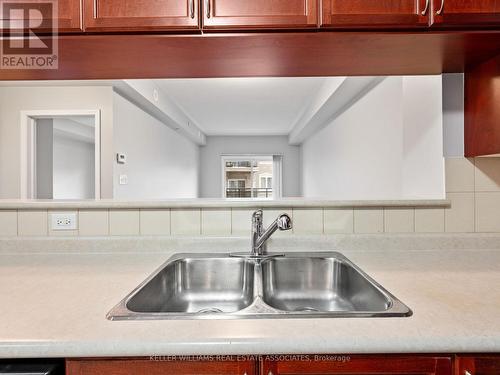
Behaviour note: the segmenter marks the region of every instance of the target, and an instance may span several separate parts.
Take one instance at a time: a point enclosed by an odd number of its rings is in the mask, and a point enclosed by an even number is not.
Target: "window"
[[[223,198],[240,198],[271,199],[276,198],[281,196],[281,186],[272,186],[276,181],[280,181],[281,165],[281,156],[277,155],[261,156],[222,156],[223,176]]]
[[[245,180],[241,180],[231,179],[229,180],[228,181],[228,187],[231,188],[245,188]]]
[[[272,188],[272,177],[260,177],[260,188]]]

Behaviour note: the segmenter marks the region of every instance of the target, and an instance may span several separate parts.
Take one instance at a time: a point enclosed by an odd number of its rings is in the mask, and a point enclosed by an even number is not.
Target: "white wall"
[[[441,76],[408,76],[403,78],[403,89],[402,93],[403,103],[403,158],[402,191],[401,196],[411,198],[445,198],[445,187],[443,143],[442,81]]]
[[[53,199],[95,199],[95,139],[93,144],[91,139],[82,139],[71,135],[71,129],[76,124],[69,120],[61,118],[62,119],[54,119],[54,128],[62,129],[67,128],[69,132],[58,132],[54,129],[53,146]]]
[[[112,87],[93,87],[0,87],[0,198],[20,198],[20,182],[21,165],[20,156],[20,115],[21,111],[38,110],[101,110],[101,194],[102,198],[112,198],[113,189],[112,184],[113,152],[113,138]]]
[[[249,154],[274,155],[279,154],[283,156],[282,166],[283,186],[283,197],[296,197],[300,196],[300,166],[299,147],[289,145],[287,136],[208,136],[206,145],[201,147],[201,198],[222,198],[222,177],[221,156],[225,154]]]
[[[113,98],[114,124],[114,153],[124,153],[128,157],[125,165],[115,163],[113,174],[115,199],[156,199],[197,198],[199,187],[199,147],[192,142],[148,114],[115,92]],[[128,175],[128,185],[119,185],[119,175]]]
[[[442,78],[443,90],[443,124],[444,146],[444,157],[459,157],[464,156],[464,73],[456,73],[454,74],[443,74]]]
[[[57,135],[54,138],[54,157],[53,186],[53,199],[94,199],[95,182],[94,163],[94,145],[92,144]]]
[[[301,147],[303,195],[308,198],[351,199],[385,199],[444,198],[444,173],[442,143],[441,76],[432,77],[388,77],[327,126],[305,141]]]
[[[36,122],[36,192],[35,197],[38,199],[53,199],[53,139],[54,141],[53,132],[53,119],[46,118],[48,119],[38,119]]]

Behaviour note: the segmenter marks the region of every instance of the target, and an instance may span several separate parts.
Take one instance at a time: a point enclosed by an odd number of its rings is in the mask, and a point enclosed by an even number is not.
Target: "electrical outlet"
[[[51,230],[77,230],[77,212],[69,212],[67,213],[51,213]]]
[[[122,185],[127,185],[128,183],[128,176],[123,174],[124,175],[119,175],[119,184]]]

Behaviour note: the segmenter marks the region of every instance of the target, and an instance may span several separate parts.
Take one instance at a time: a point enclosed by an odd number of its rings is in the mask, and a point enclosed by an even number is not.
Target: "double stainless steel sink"
[[[375,317],[406,317],[412,314],[410,309],[340,253],[335,252],[293,253],[271,254],[264,257],[255,258],[225,254],[176,254],[171,258],[108,313],[107,317],[112,320],[195,319],[290,318]]]

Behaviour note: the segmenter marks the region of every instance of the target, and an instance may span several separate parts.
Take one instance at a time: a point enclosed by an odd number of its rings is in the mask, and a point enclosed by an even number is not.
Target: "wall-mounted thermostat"
[[[118,153],[117,156],[117,163],[120,164],[125,164],[126,162],[126,155],[121,153]]]

